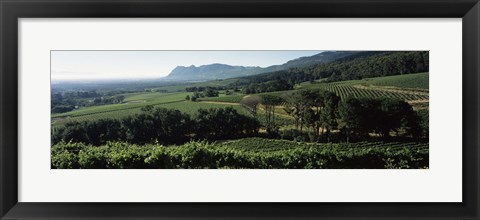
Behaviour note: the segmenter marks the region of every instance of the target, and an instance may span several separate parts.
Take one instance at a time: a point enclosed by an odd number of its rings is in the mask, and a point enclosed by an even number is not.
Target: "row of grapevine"
[[[316,87],[318,88],[333,92],[335,93],[343,99],[350,96],[357,98],[362,97],[381,98],[385,97],[390,98],[396,98],[401,99],[406,101],[421,100],[428,100],[429,97],[427,93],[416,93],[410,92],[392,91],[373,88],[357,88],[353,86],[349,85],[341,84],[333,84],[329,83],[329,84],[320,85]]]
[[[369,142],[347,143],[313,143],[297,142],[285,140],[270,139],[256,138],[243,138],[245,139],[228,141],[220,144],[219,146],[230,148],[234,148],[239,150],[252,151],[277,151],[293,149],[300,147],[305,147],[305,146],[317,148],[326,148],[345,149],[354,148],[359,149],[374,148],[396,150],[407,148],[424,151],[428,151],[428,143],[412,142]]]
[[[107,168],[153,168],[157,169],[220,168],[273,169],[309,169],[313,168],[342,169],[366,168],[371,169],[398,168],[428,168],[429,163],[428,156],[428,145],[416,143],[380,143],[336,144],[312,144],[264,139],[246,139],[218,144],[210,144],[206,142],[192,142],[179,146],[172,146],[168,147],[155,145],[149,145],[141,146],[117,142],[110,142],[103,146],[96,147],[78,143],[60,143],[51,147],[52,156],[51,167],[55,169],[78,168],[84,169]],[[257,148],[252,142],[258,145],[267,144],[267,149],[276,147],[282,150],[261,151],[250,148]]]

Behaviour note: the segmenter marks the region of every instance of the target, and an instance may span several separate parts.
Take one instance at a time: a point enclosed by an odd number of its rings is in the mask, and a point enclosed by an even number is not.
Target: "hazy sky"
[[[272,65],[282,64],[293,59],[304,56],[309,56],[320,53],[322,51],[51,51],[51,76],[53,81],[75,80],[108,79],[134,79],[159,78],[167,75],[177,66],[188,66],[193,65],[197,66],[215,63],[244,66],[255,66],[266,67]]]

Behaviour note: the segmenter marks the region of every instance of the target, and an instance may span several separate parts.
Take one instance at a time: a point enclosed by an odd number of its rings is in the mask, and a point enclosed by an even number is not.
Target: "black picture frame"
[[[479,78],[480,5],[477,0],[278,0],[132,0],[98,0],[0,0],[1,37],[0,46],[1,57],[0,96],[0,219],[190,219],[387,219],[479,219],[479,151],[478,146],[479,104],[478,97],[480,85]],[[463,203],[457,203],[24,203],[18,202],[18,155],[17,151],[18,141],[18,25],[17,18],[29,18],[86,17],[92,18],[143,17],[208,17],[219,18],[234,17],[285,18],[302,17],[306,18],[315,17],[360,17],[383,18],[399,17],[418,18],[439,18],[450,17],[463,18],[462,30],[463,38],[463,71],[462,75],[463,89]]]

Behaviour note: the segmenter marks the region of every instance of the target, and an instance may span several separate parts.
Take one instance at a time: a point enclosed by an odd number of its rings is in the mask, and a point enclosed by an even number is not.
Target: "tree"
[[[302,131],[303,131],[304,113],[308,106],[307,100],[305,100],[303,95],[305,91],[296,91],[296,92],[289,94],[284,98],[286,102],[285,103],[284,111],[288,114],[292,116],[294,118],[295,128],[296,129]]]
[[[143,106],[141,109],[142,112],[150,112],[155,108],[151,105],[146,105],[147,106]]]
[[[358,131],[361,126],[360,111],[361,113],[361,105],[360,100],[350,97],[348,97],[348,98],[341,102],[339,108],[340,123],[339,124],[341,129],[344,130],[346,138],[346,142],[349,143],[352,132],[353,131]]]
[[[98,104],[102,103],[102,98],[100,97],[96,98],[95,98],[93,102],[96,104]]]
[[[320,118],[320,122],[322,127],[326,129],[327,141],[328,143],[330,140],[330,134],[331,130],[336,129],[338,125],[338,105],[340,101],[340,97],[339,97],[334,93],[326,91],[322,93],[323,97],[323,110],[321,111]]]
[[[258,96],[253,95],[250,95],[243,97],[240,103],[241,106],[249,112],[252,116],[252,117],[257,118],[257,111],[259,106],[261,102],[261,98]]]
[[[204,93],[196,92],[194,92],[193,95],[192,99],[194,96],[197,100],[197,98],[201,98],[205,97]]]
[[[124,101],[125,97],[126,96],[120,95],[115,97],[115,102],[118,103],[122,103]]]
[[[54,113],[62,113],[71,111],[75,109],[75,106],[71,105],[56,105],[56,106],[52,108],[51,112]]]
[[[189,115],[182,112],[178,110],[162,108],[156,108],[152,113],[153,117],[153,121],[154,125],[151,129],[155,130],[155,138],[158,142],[166,144],[180,144],[188,140],[193,133],[194,122]]]
[[[131,143],[142,144],[150,143],[154,142],[156,136],[155,125],[152,114],[142,113],[144,114],[131,115],[126,117],[122,119],[122,125],[125,132],[125,140]]]
[[[263,95],[262,97],[261,95],[262,103],[264,107],[266,114],[265,120],[266,124],[267,132],[272,132],[276,130],[277,130],[277,126],[275,123],[275,110],[276,106],[281,105],[284,101],[282,97],[271,95]]]
[[[404,101],[393,98],[348,98],[341,102],[339,109],[340,119],[340,126],[345,132],[348,141],[352,134],[357,136],[366,137],[371,133],[376,133],[385,138],[389,137],[391,132],[396,132],[398,137],[398,132],[401,130],[405,130],[409,135],[418,136],[419,124],[419,120],[416,114],[410,105]]]
[[[197,138],[202,139],[212,140],[234,138],[256,134],[261,124],[254,118],[249,117],[238,113],[236,110],[231,107],[227,107],[225,108],[221,108],[199,109],[195,119],[196,128],[195,131]]]
[[[216,90],[210,87],[207,87],[203,93],[204,97],[217,97],[219,96],[219,92]]]
[[[422,138],[428,138],[429,136],[429,110],[427,109],[421,109],[416,113],[418,122],[419,130],[418,136]]]
[[[186,95],[185,100],[189,101],[190,100],[190,96],[188,95]]]

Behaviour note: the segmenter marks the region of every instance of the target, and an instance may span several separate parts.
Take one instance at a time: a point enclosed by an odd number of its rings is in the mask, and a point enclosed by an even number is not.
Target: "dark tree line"
[[[184,89],[188,92],[202,92],[206,90],[224,90],[228,87],[222,86],[208,86],[204,87],[200,86],[199,87],[195,86],[193,87],[188,87]]]
[[[312,66],[292,68],[286,70],[262,74],[240,78],[229,86],[234,87],[243,87],[244,92],[248,94],[255,93],[288,90],[292,89],[295,84],[303,82],[324,79],[329,82],[348,80],[356,80],[365,78],[385,76],[425,72],[429,71],[429,51],[410,51],[408,52],[384,52],[378,53],[366,52],[332,62],[317,64]]]
[[[219,91],[209,88],[206,89],[202,91],[204,92],[194,92],[192,96],[188,95],[184,98],[188,101],[191,101],[196,102],[198,98],[211,97],[218,97],[219,95]]]
[[[243,93],[248,94],[260,93],[271,92],[276,91],[291,90],[294,88],[294,84],[296,84],[291,81],[288,81],[283,79],[279,77],[276,78],[265,82],[259,83],[252,83],[244,87],[243,92]]]
[[[368,137],[370,133],[374,133],[384,138],[389,138],[392,131],[398,135],[401,130],[407,135],[416,138],[423,138],[428,137],[428,114],[426,118],[422,117],[420,113],[415,112],[409,104],[399,99],[387,98],[376,99],[370,98],[347,98],[346,100],[341,102],[339,106],[339,111],[340,123],[339,127],[345,135],[347,143],[351,137],[360,138]],[[427,120],[426,125],[424,120]]]
[[[213,108],[207,110],[201,109],[193,117],[178,110],[174,110],[162,108],[143,108],[142,113],[129,116],[119,119],[102,119],[98,120],[77,122],[77,121],[68,122],[63,126],[52,129],[52,144],[64,141],[82,142],[87,144],[98,145],[104,144],[109,141],[123,141],[135,144],[155,143],[166,144],[181,144],[192,139],[204,139],[208,140],[227,139],[243,137],[256,134],[259,130],[260,124],[256,119],[240,114],[233,108],[227,107],[228,108],[217,109]]]

